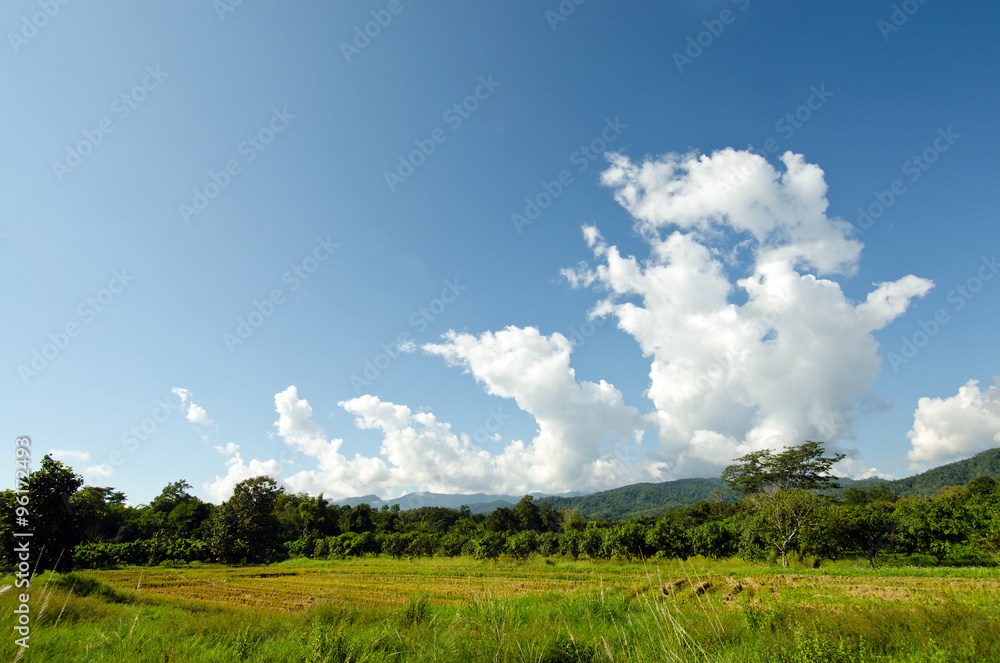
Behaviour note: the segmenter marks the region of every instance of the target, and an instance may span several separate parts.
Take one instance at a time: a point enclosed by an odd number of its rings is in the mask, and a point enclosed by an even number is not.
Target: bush
[[[589,663],[598,659],[594,646],[577,642],[570,636],[563,636],[547,643],[539,659],[540,663]]]

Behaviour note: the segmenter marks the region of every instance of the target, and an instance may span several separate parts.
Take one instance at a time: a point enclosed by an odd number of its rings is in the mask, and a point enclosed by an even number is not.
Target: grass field
[[[11,635],[0,647],[1,660],[44,661],[337,661],[525,661],[551,663],[575,661],[784,661],[797,663],[887,661],[1000,661],[1000,569],[903,567],[870,571],[863,562],[840,562],[821,569],[754,565],[735,560],[596,564],[570,560],[482,563],[466,558],[405,561],[371,558],[345,561],[297,560],[261,567],[198,566],[138,568],[41,575],[31,582],[31,648],[22,652]],[[0,592],[0,607],[8,633],[13,633],[18,588]],[[9,575],[0,587],[13,584]]]

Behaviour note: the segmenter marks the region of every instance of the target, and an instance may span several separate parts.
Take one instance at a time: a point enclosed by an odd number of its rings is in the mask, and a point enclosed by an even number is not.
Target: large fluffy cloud
[[[946,398],[920,398],[914,414],[914,425],[907,436],[911,440],[912,448],[907,457],[913,463],[935,462],[973,454],[1000,445],[1000,377],[995,377],[995,385],[981,391],[976,380],[971,380],[961,387],[956,395]]]
[[[449,364],[465,369],[492,395],[513,400],[520,409],[532,415],[538,424],[539,432],[528,445],[518,441],[511,443],[497,460],[499,470],[506,475],[522,477],[522,486],[546,490],[559,491],[620,485],[630,480],[659,478],[658,466],[630,468],[619,445],[633,439],[641,439],[642,420],[635,409],[624,404],[622,394],[609,382],[578,382],[570,365],[572,343],[560,333],[545,337],[536,329],[510,327],[495,333],[487,332],[478,336],[448,332],[444,343],[424,345],[424,351],[444,357]],[[606,446],[614,440],[619,446]]]
[[[573,286],[598,288],[605,295],[591,315],[615,317],[620,328],[634,337],[651,361],[649,395],[655,408],[662,456],[673,476],[715,472],[734,458],[755,449],[797,444],[807,439],[834,441],[851,437],[857,403],[867,395],[882,366],[873,334],[904,312],[913,297],[923,296],[934,284],[915,275],[877,285],[862,303],[849,302],[832,276],[856,272],[861,246],[845,221],[827,216],[826,186],[821,169],[788,152],[782,158],[785,168],[781,173],[756,154],[728,149],[709,155],[671,155],[637,164],[617,155],[601,179],[636,220],[636,228],[650,248],[650,256],[642,261],[607,244],[595,226],[583,230],[598,263],[562,271]]]
[[[621,393],[609,383],[578,382],[569,364],[572,345],[562,334],[542,335],[536,328],[509,328],[476,336],[448,332],[443,343],[424,345],[424,350],[468,371],[490,394],[511,400],[537,420],[539,432],[532,441],[511,440],[496,454],[482,448],[465,433],[458,433],[430,412],[418,411],[367,394],[338,404],[354,416],[358,428],[377,430],[383,435],[378,455],[346,457],[340,450],[342,439],[328,439],[322,426],[313,421],[313,409],[293,385],[275,396],[278,434],[296,454],[317,460],[318,468],[298,472],[284,481],[295,490],[341,497],[374,493],[384,496],[415,489],[452,493],[480,491],[513,494],[542,490],[553,492],[603,488],[633,481],[659,478],[657,465],[631,467],[624,444],[640,440],[644,421],[635,409],[624,405]]]

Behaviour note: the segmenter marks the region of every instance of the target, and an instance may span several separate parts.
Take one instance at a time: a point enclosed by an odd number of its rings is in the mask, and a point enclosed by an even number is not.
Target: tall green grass
[[[325,602],[292,614],[244,608],[192,604],[149,598],[142,587],[125,589],[103,582],[104,573],[45,574],[32,580],[32,646],[23,653],[14,643],[15,635],[0,642],[0,660],[77,662],[100,661],[127,663],[237,661],[335,663],[359,661],[551,663],[646,662],[911,663],[1000,661],[1000,591],[995,570],[937,569],[939,574],[906,575],[902,568],[871,575],[845,565],[828,578],[804,566],[791,577],[760,565],[699,561],[638,565],[570,563],[485,566],[466,559],[414,564],[375,559],[337,564],[362,576],[373,571],[423,572],[412,593],[384,609]],[[523,596],[490,583],[501,575],[530,573],[590,578],[584,590],[571,595],[555,592]],[[476,592],[455,606],[434,600],[434,579],[481,569]],[[0,592],[0,626],[11,634],[17,590]],[[191,573],[220,574],[225,569],[201,567]],[[0,587],[13,583],[8,576]]]

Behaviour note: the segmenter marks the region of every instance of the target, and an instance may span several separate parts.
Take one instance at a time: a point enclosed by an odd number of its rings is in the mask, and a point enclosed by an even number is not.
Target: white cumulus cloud
[[[794,445],[811,438],[829,442],[851,438],[858,404],[867,397],[882,366],[873,333],[903,313],[913,298],[925,295],[934,283],[912,275],[877,285],[862,303],[849,302],[833,276],[855,274],[862,247],[845,221],[827,215],[826,185],[822,169],[789,152],[783,155],[781,172],[757,154],[727,149],[708,155],[672,154],[638,163],[616,154],[601,179],[635,220],[636,229],[649,247],[649,257],[641,260],[607,244],[596,226],[584,227],[584,236],[597,262],[562,271],[575,287],[589,287],[603,294],[591,315],[615,317],[619,328],[633,336],[651,362],[647,395],[653,401],[663,462],[670,463],[670,477],[713,473],[748,451]]]
[[[516,406],[536,419],[539,432],[530,443],[512,442],[496,460],[501,474],[506,477],[520,477],[519,489],[559,491],[616,486],[631,480],[654,479],[659,476],[657,465],[632,467],[606,445],[610,442],[626,443],[632,439],[640,440],[645,423],[636,409],[625,405],[621,392],[608,382],[577,381],[569,362],[573,344],[562,334],[542,335],[538,329],[510,327],[495,333],[487,332],[477,336],[447,332],[444,343],[424,345],[424,351],[444,357],[448,364],[466,369],[491,395],[514,400]]]
[[[317,460],[318,468],[298,472],[284,480],[293,490],[341,497],[373,493],[386,496],[409,488],[448,493],[479,491],[516,494],[539,490],[556,492],[580,489],[594,489],[659,478],[657,464],[632,466],[626,461],[627,443],[640,441],[644,420],[635,409],[624,405],[621,393],[609,383],[578,382],[568,363],[573,344],[559,333],[544,337],[536,328],[510,328],[477,336],[448,332],[443,343],[423,345],[424,350],[468,371],[490,394],[511,400],[537,420],[539,432],[532,441],[511,440],[496,454],[481,448],[465,432],[457,432],[430,412],[418,411],[367,394],[338,404],[354,416],[358,428],[380,431],[382,438],[378,455],[346,457],[340,450],[342,439],[328,439],[322,426],[313,421],[313,409],[293,385],[275,396],[278,435],[299,455]],[[483,436],[502,443],[501,435]]]
[[[54,459],[68,463],[84,463],[90,461],[91,456],[89,452],[78,450],[51,450],[47,453]]]
[[[953,396],[946,398],[920,398],[914,414],[913,427],[907,435],[913,447],[906,457],[912,463],[932,462],[973,455],[981,451],[1000,445],[1000,377],[994,377],[995,385],[981,391],[976,380],[970,380]]]
[[[193,402],[191,392],[184,388],[175,387],[170,390],[181,399],[181,408],[187,410],[185,416],[187,420],[193,424],[206,427],[214,426],[214,422],[209,418],[205,409]]]
[[[109,464],[106,463],[93,466],[90,466],[84,469],[83,473],[85,477],[93,477],[96,479],[103,479],[112,476],[113,472],[113,467]]]

